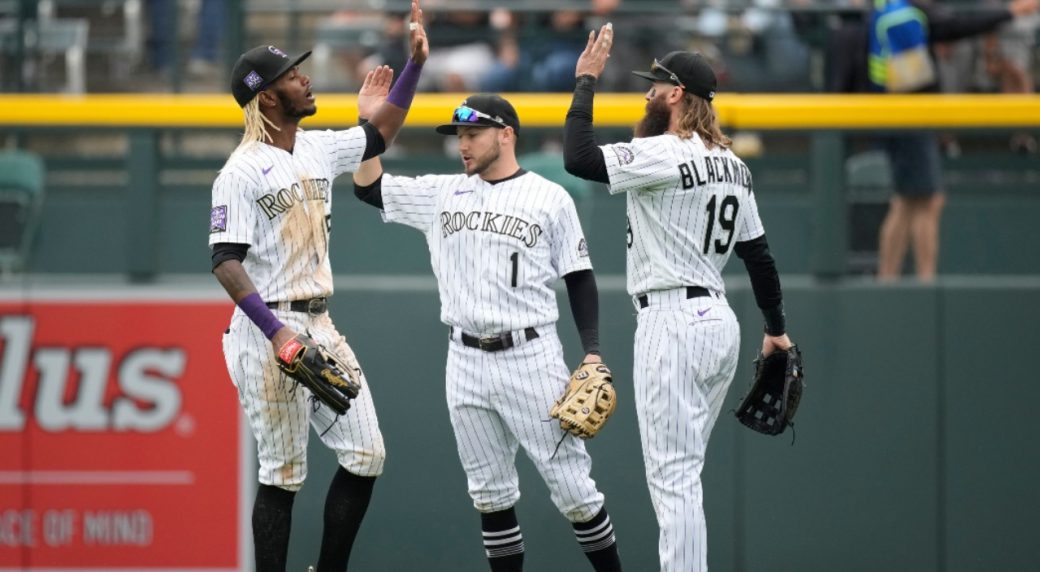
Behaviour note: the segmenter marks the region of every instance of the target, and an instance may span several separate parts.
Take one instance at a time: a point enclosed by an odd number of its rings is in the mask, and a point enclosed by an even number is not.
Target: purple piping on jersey
[[[245,297],[238,302],[238,305],[254,324],[256,324],[269,340],[284,326],[272,313],[258,293],[254,292]]]
[[[393,87],[385,100],[393,105],[408,110],[417,89],[417,85],[421,74],[422,66],[409,59]]]

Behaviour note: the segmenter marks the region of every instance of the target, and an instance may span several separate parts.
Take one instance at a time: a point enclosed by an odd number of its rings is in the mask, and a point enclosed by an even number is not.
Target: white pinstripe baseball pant
[[[548,412],[552,404],[563,392],[569,378],[561,345],[554,326],[537,326],[539,337],[502,351],[487,352],[459,344],[457,329],[450,341],[446,372],[447,401],[460,459],[467,476],[469,493],[478,512],[494,512],[512,507],[520,497],[519,482],[514,459],[519,446],[523,448],[550,489],[552,501],[570,522],[585,522],[595,516],[603,506],[604,498],[590,476],[591,460],[581,440],[568,435],[553,458],[553,453],[563,433],[556,421],[549,421]]]
[[[724,296],[719,294],[686,299],[686,288],[648,293],[648,307],[639,309],[634,346],[634,389],[647,481],[660,528],[659,549],[661,572],[703,572],[707,570],[707,549],[701,473],[709,437],[735,373],[739,351],[739,325]]]
[[[363,372],[361,377],[362,389],[346,414],[335,420],[335,413],[324,405],[314,411],[309,401],[310,391],[301,385],[291,392],[293,382],[278,369],[272,345],[242,311],[236,310],[229,329],[223,340],[224,355],[231,378],[236,387],[258,447],[259,469],[258,482],[296,491],[300,489],[307,475],[307,446],[310,425],[314,426],[324,444],[336,453],[339,464],[351,473],[361,476],[377,476],[382,473],[385,457],[385,450],[371,393]],[[300,312],[274,310],[277,317],[286,325],[301,333],[309,333],[313,339],[348,362],[355,361],[354,354],[344,338],[336,329],[327,313],[315,316]]]

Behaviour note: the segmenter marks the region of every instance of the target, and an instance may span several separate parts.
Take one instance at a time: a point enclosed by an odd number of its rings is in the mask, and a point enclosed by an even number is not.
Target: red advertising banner
[[[231,313],[230,303],[190,301],[181,302],[35,301],[21,304],[0,301],[0,570],[241,570],[243,441],[237,395],[227,376],[220,339]]]

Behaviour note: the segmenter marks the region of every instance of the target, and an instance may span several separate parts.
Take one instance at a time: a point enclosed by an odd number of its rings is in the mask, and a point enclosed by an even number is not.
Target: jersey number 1
[[[733,238],[737,213],[739,209],[739,203],[736,196],[727,196],[718,204],[718,197],[713,196],[707,206],[708,216],[703,247],[703,253],[708,255],[712,240],[716,218],[722,230],[727,232],[724,243],[721,239],[714,240],[714,249],[716,254],[725,254],[729,248]]]
[[[515,288],[517,285],[518,265],[519,253],[515,252],[509,256],[512,263],[511,282],[511,286]]]

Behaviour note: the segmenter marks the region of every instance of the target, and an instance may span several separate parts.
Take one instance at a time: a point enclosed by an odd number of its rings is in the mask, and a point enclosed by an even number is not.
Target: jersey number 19
[[[712,196],[706,207],[708,214],[706,229],[703,246],[703,253],[708,254],[712,241],[716,219],[721,229],[726,232],[725,242],[721,238],[714,240],[714,249],[716,254],[726,254],[732,242],[739,208],[739,200],[734,196],[725,196],[719,203],[717,196]]]

